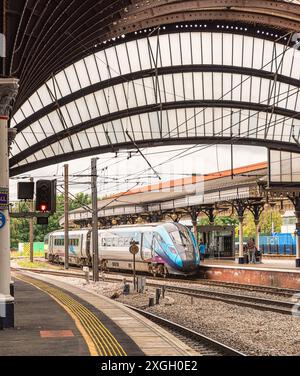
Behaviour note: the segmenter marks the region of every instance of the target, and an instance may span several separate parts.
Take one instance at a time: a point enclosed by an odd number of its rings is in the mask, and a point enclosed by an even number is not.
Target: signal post
[[[13,78],[0,78],[0,329],[2,329],[14,327],[14,299],[10,294],[10,284],[11,280],[10,267],[10,249],[9,204],[9,156],[8,133],[8,122],[12,106],[18,91],[18,80]]]

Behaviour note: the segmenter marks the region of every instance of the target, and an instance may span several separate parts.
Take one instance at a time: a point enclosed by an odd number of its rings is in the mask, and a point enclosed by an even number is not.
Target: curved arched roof
[[[13,175],[49,164],[122,148],[134,148],[131,138],[139,145],[155,145],[185,143],[228,142],[233,138],[237,142],[299,151],[300,110],[300,51],[294,48],[293,30],[300,29],[300,7],[297,2],[269,1],[174,1],[82,1],[79,9],[72,8],[77,1],[58,1],[56,10],[47,14],[50,19],[61,9],[61,16],[74,23],[52,23],[53,36],[29,32],[31,20],[26,12],[27,30],[21,42],[20,38],[25,15],[19,25],[14,52],[10,57],[10,74],[20,74],[21,86],[11,125],[18,129],[10,163]],[[102,13],[103,18],[100,29],[93,16],[77,30],[73,12],[87,16],[93,9],[93,15]],[[37,1],[36,13],[39,23],[42,18],[37,9],[44,1]],[[29,54],[31,43],[35,54]],[[41,37],[46,44],[39,44]],[[35,34],[35,42],[29,40]]]
[[[55,1],[47,0],[18,0],[4,2],[6,7],[4,25],[7,38],[7,55],[5,71],[6,75],[18,77],[21,81],[21,85],[16,107],[17,108],[52,75],[97,49],[100,42],[146,28],[181,22],[188,22],[198,20],[208,22],[213,20],[273,27],[286,31],[300,31],[300,8],[298,0],[287,1],[235,0],[192,0],[59,0]]]

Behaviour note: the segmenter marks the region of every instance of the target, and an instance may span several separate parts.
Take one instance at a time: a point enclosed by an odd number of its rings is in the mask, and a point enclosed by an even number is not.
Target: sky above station
[[[161,147],[142,149],[144,155],[156,171],[151,170],[147,163],[137,151],[122,151],[117,154],[113,153],[98,155],[98,196],[103,197],[115,193],[124,192],[130,189],[160,182],[158,176],[164,181],[190,176],[194,174],[206,174],[231,169],[231,145],[179,145],[177,146]],[[70,194],[73,195],[79,192],[90,194],[91,190],[90,179],[90,170],[91,158],[87,157],[69,162],[69,170]],[[12,203],[17,200],[17,182],[26,181],[32,176],[34,180],[45,179],[58,179],[58,194],[63,192],[63,180],[64,163],[61,163],[27,173],[10,180],[10,198]],[[234,168],[265,161],[267,160],[267,152],[265,148],[246,146],[234,145]]]

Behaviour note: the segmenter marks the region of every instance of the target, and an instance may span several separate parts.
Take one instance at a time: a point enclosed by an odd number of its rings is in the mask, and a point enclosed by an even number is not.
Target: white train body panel
[[[108,230],[99,230],[99,258],[101,263],[110,269],[133,270],[133,256],[129,251],[130,244],[134,240],[141,250],[135,257],[136,265],[136,270],[146,272],[150,272],[151,270],[149,266],[154,255],[151,249],[151,244],[154,230],[156,226],[146,225],[148,226],[134,227],[127,227],[127,226],[116,228],[112,228]],[[145,239],[149,239],[148,243],[148,247],[145,246]]]
[[[137,271],[141,271],[150,272],[154,274],[164,274],[168,272],[172,274],[189,274],[196,273],[200,260],[197,244],[191,232],[186,227],[179,224],[171,223],[164,223],[160,224],[138,225],[121,226],[98,231],[98,241],[99,263],[103,268],[133,270],[133,256],[129,251],[130,246],[134,240],[139,247],[139,252],[135,258]],[[70,246],[69,244],[69,263],[76,265],[91,265],[92,257],[92,233],[90,229],[69,231]],[[64,235],[64,231],[57,231],[49,234],[49,248],[48,255],[49,261],[64,263],[65,259]]]
[[[78,265],[87,263],[89,258],[89,254],[87,245],[89,244],[89,230],[80,230],[76,231],[69,231],[69,260],[70,264]],[[64,263],[65,259],[64,231],[57,231],[50,234],[49,233],[48,253],[48,257],[50,261],[55,261]]]

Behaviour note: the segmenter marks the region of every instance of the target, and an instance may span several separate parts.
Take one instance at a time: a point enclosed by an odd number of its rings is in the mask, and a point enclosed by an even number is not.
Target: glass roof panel
[[[80,90],[80,84],[78,80],[78,75],[77,77],[76,71],[74,65],[72,65],[65,69],[66,78],[70,87],[71,92],[75,92],[79,90]]]
[[[155,36],[134,41],[126,42],[117,46],[109,47],[105,50],[82,60],[65,69],[65,76],[60,71],[55,77],[59,90],[55,90],[58,98],[71,92],[75,92],[92,83],[99,82],[99,72],[102,81],[119,75],[153,67],[158,44],[160,45],[158,66],[181,65],[182,63],[205,64],[243,65],[243,66],[275,71],[279,68],[281,73],[298,79],[300,74],[296,67],[299,62],[299,52],[291,48],[284,52],[284,46],[267,40],[233,34],[214,33],[195,31],[180,34],[162,35],[158,38]],[[53,101],[44,85],[38,92],[44,107]],[[52,80],[47,83],[53,93],[55,93]],[[39,106],[33,105],[35,112]],[[129,64],[129,55],[132,61]],[[138,50],[138,54],[133,53]],[[20,119],[16,122],[20,124]]]
[[[286,76],[285,80],[291,77],[299,80],[300,51],[274,42],[245,35],[200,31],[189,32],[168,34],[130,41],[109,47],[78,62],[58,73],[29,98],[17,112],[11,122],[12,126],[17,126],[42,108],[65,96],[68,103],[42,117],[38,114],[16,138],[16,143],[12,150],[14,156],[30,147],[43,142],[45,138],[66,130],[100,116],[112,114],[117,118],[119,111],[134,110],[138,107],[149,105],[188,101],[233,101],[279,107],[293,111],[300,111],[299,87],[276,80],[271,75],[267,78],[246,75],[238,72],[239,67],[253,68]],[[162,138],[165,134],[174,137],[202,136],[246,132],[249,136],[263,139],[266,135],[266,126],[270,126],[267,133],[268,138],[294,143],[291,124],[295,125],[295,134],[299,135],[299,121],[294,119],[289,120],[281,114],[257,113],[253,110],[240,110],[235,108],[232,115],[229,108],[214,108],[210,106],[197,113],[197,108],[180,108],[129,116],[99,126],[90,128],[61,142],[55,142],[46,155],[68,152],[95,147],[109,143],[125,142],[124,127],[134,133],[137,140]],[[109,84],[111,80],[122,75],[149,69],[153,69],[149,77],[122,78],[122,83]],[[187,65],[190,71],[173,73],[156,74],[155,68],[180,66]],[[106,81],[107,88],[98,89],[83,96],[79,90]],[[231,73],[218,71],[222,65],[237,66],[237,72]],[[209,67],[216,66],[216,72],[199,72],[199,64],[205,64]],[[68,96],[73,93],[77,94],[75,100]],[[192,65],[196,64],[194,71],[190,70]]]
[[[61,93],[62,97],[64,97],[70,94],[71,94],[70,86],[68,82],[66,74],[65,71],[58,73],[56,77],[56,81],[58,85],[60,93]]]
[[[98,71],[95,55],[91,55],[84,59],[86,67],[89,77],[91,84],[94,84],[100,81],[100,77]]]
[[[91,83],[89,79],[88,72],[87,72],[84,60],[82,60],[78,62],[74,64],[74,65],[80,86],[82,88],[89,86]]]

